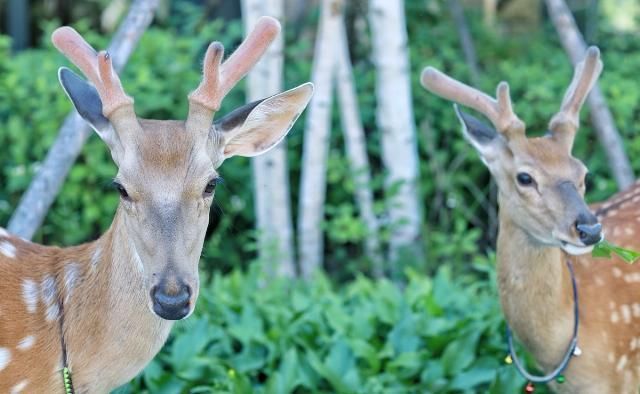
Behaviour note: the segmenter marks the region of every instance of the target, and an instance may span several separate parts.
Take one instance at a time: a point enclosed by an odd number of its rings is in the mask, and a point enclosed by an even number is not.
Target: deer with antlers
[[[497,265],[500,300],[508,324],[531,353],[546,376],[530,375],[519,362],[518,369],[533,382],[549,382],[555,391],[570,393],[637,393],[640,386],[640,267],[627,265],[617,258],[610,260],[595,259],[589,254],[604,233],[613,243],[640,250],[640,188],[638,184],[604,202],[589,207],[584,200],[586,167],[570,154],[579,125],[579,111],[602,69],[598,48],[590,47],[583,61],[576,66],[573,79],[565,95],[559,112],[552,117],[545,137],[529,138],[525,135],[525,125],[514,112],[507,82],[501,82],[497,88],[496,99],[451,78],[429,66],[422,72],[421,81],[424,87],[435,94],[478,111],[491,121],[493,128],[455,107],[465,137],[477,151],[495,179],[499,190],[499,232],[497,244]]]
[[[107,145],[118,168],[114,184],[121,198],[113,223],[106,233],[94,242],[70,248],[45,247],[22,240],[0,229],[0,392],[64,393],[63,370],[70,371],[75,393],[105,393],[133,378],[159,351],[167,337],[174,321],[188,317],[193,312],[199,289],[198,264],[209,219],[209,210],[219,178],[217,170],[224,160],[233,156],[254,156],[264,153],[284,138],[310,99],[314,87],[309,83],[239,108],[214,122],[213,118],[225,96],[259,59],[280,30],[280,24],[273,18],[263,17],[239,48],[223,63],[223,46],[216,41],[208,47],[204,61],[202,82],[189,96],[189,109],[186,121],[141,119],[136,116],[132,99],[126,94],[106,52],[96,53],[73,28],[61,27],[52,34],[53,44],[82,71],[91,85],[64,67],[59,72],[60,82],[77,110]]]

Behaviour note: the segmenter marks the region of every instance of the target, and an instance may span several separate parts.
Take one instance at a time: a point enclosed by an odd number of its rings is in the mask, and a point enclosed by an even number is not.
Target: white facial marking
[[[26,305],[27,311],[30,313],[35,313],[37,308],[39,293],[38,287],[34,280],[27,279],[22,282],[22,293],[24,301]]]
[[[623,371],[626,364],[628,360],[626,355],[622,355],[624,356],[621,356],[616,366],[616,370],[619,371]]]
[[[7,257],[12,259],[16,257],[16,250],[15,246],[8,241],[3,241],[1,242],[0,243],[0,253]]]
[[[79,276],[79,264],[75,262],[69,262],[64,268],[64,285],[66,294],[65,297],[65,301],[68,300],[77,284]]]
[[[26,379],[21,381],[12,388],[10,392],[12,394],[18,394],[22,392],[26,387],[28,384],[28,379],[27,381]]]
[[[631,339],[630,344],[630,350],[633,351],[637,348],[637,337],[636,339],[635,337]]]
[[[626,304],[621,306],[621,312],[624,323],[628,323],[627,324],[631,322],[631,309],[628,304],[627,306]]]
[[[91,267],[95,269],[101,260],[102,256],[102,248],[99,246],[97,246],[91,258]]]
[[[31,335],[25,337],[21,340],[17,346],[17,349],[23,351],[30,349],[34,345],[35,341],[35,336]]]
[[[57,319],[59,314],[59,307],[56,292],[56,288],[55,279],[51,276],[46,276],[43,280],[41,284],[41,296],[44,303],[46,307],[46,321],[53,321]]]
[[[629,227],[625,227],[625,229],[624,230],[626,235],[630,236],[634,234],[634,230],[633,229]]]
[[[6,348],[0,347],[0,371],[2,371],[9,364],[11,357],[11,352]]]
[[[640,304],[638,303],[633,303],[632,306],[632,313],[634,317],[640,317]]]
[[[591,252],[593,248],[593,245],[589,246],[579,246],[568,243],[564,243],[560,246],[564,251],[571,255],[581,255],[586,254]]]

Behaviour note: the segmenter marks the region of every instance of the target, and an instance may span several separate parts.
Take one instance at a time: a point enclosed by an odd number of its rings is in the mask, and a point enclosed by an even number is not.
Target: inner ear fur
[[[224,142],[223,154],[225,158],[236,156],[252,157],[265,153],[273,147],[284,138],[307,105],[313,93],[313,86],[310,82],[289,90],[275,95],[268,98],[247,104],[237,109],[214,123],[215,130],[222,135]]]
[[[507,146],[505,138],[492,127],[479,119],[461,110],[458,105],[454,105],[454,109],[459,120],[463,128],[463,133],[465,137],[478,152],[485,163],[490,162],[502,153],[503,153]]]

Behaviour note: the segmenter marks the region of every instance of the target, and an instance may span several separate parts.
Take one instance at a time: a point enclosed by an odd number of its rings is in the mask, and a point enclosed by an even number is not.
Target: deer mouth
[[[581,255],[589,253],[593,250],[594,245],[588,245],[590,246],[583,245],[579,245],[568,241],[560,240],[560,247],[566,252],[571,255]]]

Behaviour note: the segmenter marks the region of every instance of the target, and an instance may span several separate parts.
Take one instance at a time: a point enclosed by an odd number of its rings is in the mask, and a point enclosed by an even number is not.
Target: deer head
[[[309,101],[313,91],[313,84],[307,83],[288,91],[243,106],[214,122],[213,118],[225,96],[259,59],[280,30],[280,24],[273,18],[263,17],[239,48],[223,63],[223,46],[218,42],[211,43],[206,52],[201,83],[189,96],[189,112],[186,121],[141,119],[136,116],[132,98],[127,96],[106,52],[96,53],[75,30],[69,27],[58,28],[52,35],[53,44],[80,69],[92,84],[85,81],[66,68],[59,70],[60,82],[79,113],[92,127],[109,148],[118,169],[114,184],[121,196],[117,218],[118,229],[124,232],[134,259],[143,273],[150,309],[161,318],[175,320],[184,318],[192,312],[199,290],[198,267],[215,188],[220,179],[217,170],[224,160],[233,156],[255,156],[266,152],[284,138]]]
[[[506,215],[535,241],[540,244],[559,247],[571,254],[581,254],[590,252],[594,244],[601,240],[601,226],[584,201],[586,168],[583,163],[571,155],[573,143],[579,124],[579,111],[602,69],[598,48],[592,46],[587,52],[585,59],[576,66],[573,79],[565,95],[559,112],[554,115],[549,124],[549,131],[544,137],[526,138],[525,125],[514,112],[507,82],[501,82],[497,88],[496,99],[451,78],[431,67],[424,68],[420,82],[428,90],[442,97],[469,107],[485,115],[493,123],[491,127],[454,106],[457,115],[462,124],[464,136],[478,152],[495,179],[499,188],[501,213]]]

